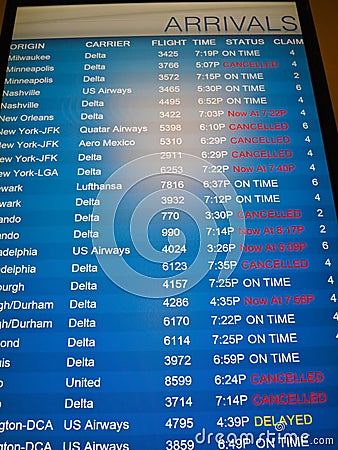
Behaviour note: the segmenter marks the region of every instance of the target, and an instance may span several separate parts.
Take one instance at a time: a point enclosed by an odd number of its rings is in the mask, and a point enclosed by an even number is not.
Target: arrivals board
[[[0,155],[0,450],[144,450],[338,448],[338,388],[337,381],[338,304],[336,287],[337,241],[336,215],[326,155],[320,96],[312,81],[302,25],[296,2],[179,2],[18,6],[1,104]]]

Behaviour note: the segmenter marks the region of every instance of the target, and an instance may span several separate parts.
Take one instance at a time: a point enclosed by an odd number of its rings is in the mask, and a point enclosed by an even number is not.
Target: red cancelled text
[[[251,383],[255,385],[264,384],[284,384],[307,383],[319,383],[323,382],[325,378],[323,372],[319,371],[310,371],[305,373],[297,373],[293,372],[281,373],[255,374],[251,375],[250,379]]]
[[[283,260],[277,259],[273,260],[269,260],[255,261],[251,261],[245,260],[241,262],[241,266],[244,270],[248,270],[257,269],[255,270],[264,269],[307,269],[309,266],[309,261],[305,259],[303,260]]]
[[[323,392],[310,392],[308,393],[289,393],[273,394],[269,394],[261,395],[257,394],[252,397],[252,403],[257,406],[276,405],[286,405],[309,404],[319,404],[327,402],[327,395]]]

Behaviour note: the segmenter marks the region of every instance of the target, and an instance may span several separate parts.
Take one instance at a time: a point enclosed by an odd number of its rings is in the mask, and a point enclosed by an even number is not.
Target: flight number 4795
[[[165,426],[170,429],[190,429],[194,427],[194,422],[192,417],[171,417],[170,419],[169,417],[165,423]]]

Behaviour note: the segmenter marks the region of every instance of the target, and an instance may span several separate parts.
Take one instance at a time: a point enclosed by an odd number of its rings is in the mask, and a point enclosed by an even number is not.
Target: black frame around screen
[[[296,4],[304,41],[316,103],[322,134],[328,165],[332,189],[334,197],[337,217],[338,217],[338,160],[337,156],[338,148],[338,141],[337,128],[335,120],[326,77],[309,2],[309,0],[290,0]],[[0,43],[1,52],[0,57],[0,89],[2,94],[5,78],[10,46],[16,14],[17,7],[32,6],[80,5],[91,4],[99,5],[102,4],[118,4],[137,3],[134,1],[118,0],[120,1],[101,0],[7,0],[2,29]],[[282,0],[245,0],[247,2],[265,2],[280,3]],[[172,0],[161,0],[160,3],[176,3]],[[158,3],[158,1],[149,0],[141,3]],[[227,0],[212,0],[221,3],[227,3]],[[239,3],[244,0],[229,0],[229,1]],[[195,2],[202,2],[206,0],[195,0]],[[194,1],[188,0],[189,3]]]

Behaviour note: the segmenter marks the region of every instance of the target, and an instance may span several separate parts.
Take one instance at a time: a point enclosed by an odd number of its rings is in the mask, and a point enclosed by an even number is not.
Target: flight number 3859
[[[167,440],[165,449],[168,450],[192,450],[195,448],[195,444],[194,440],[190,439],[189,440],[185,439],[176,439],[174,440]]]

